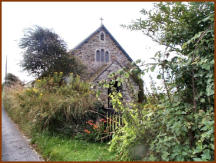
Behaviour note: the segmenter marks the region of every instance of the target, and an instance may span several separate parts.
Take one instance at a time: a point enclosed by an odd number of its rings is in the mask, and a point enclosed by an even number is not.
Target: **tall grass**
[[[83,81],[77,76],[76,77],[72,76],[69,78],[68,83],[64,83],[59,72],[52,77],[45,78],[35,81],[34,87],[26,88],[19,85],[14,85],[14,86],[5,88],[3,99],[5,109],[13,120],[17,123],[27,136],[32,138],[31,142],[36,149],[43,156],[45,160],[56,161],[112,161],[116,155],[108,151],[108,145],[104,143],[87,142],[86,140],[80,140],[78,135],[82,135],[83,131],[86,127],[86,122],[90,119],[95,121],[97,117],[95,109],[96,97],[89,84]],[[91,111],[91,110],[94,110],[94,116]]]
[[[25,88],[21,86],[15,86],[6,89],[6,95],[4,98],[5,107],[11,114],[15,121],[20,123],[24,119],[26,121],[30,121],[32,126],[39,131],[44,130],[48,130],[52,132],[58,132],[66,134],[74,134],[81,131],[83,126],[89,117],[93,118],[97,115],[91,113],[90,110],[94,110],[94,104],[96,100],[94,92],[90,89],[90,85],[85,82],[80,80],[79,76],[74,77],[71,75],[67,84],[63,81],[61,73],[55,73],[54,76],[41,79],[36,81],[34,87],[29,88]]]
[[[19,125],[27,136],[30,136],[31,134],[32,127],[33,123],[31,119],[26,115],[27,110],[22,109],[21,105],[20,104],[17,100],[18,93],[19,94],[24,92],[24,87],[18,84],[16,84],[10,87],[4,87],[3,94],[3,103],[4,107],[9,115],[12,119],[14,121]]]

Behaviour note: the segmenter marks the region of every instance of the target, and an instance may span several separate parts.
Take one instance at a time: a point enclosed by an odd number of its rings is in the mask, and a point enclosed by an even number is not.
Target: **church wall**
[[[114,72],[121,68],[120,65],[123,66],[127,66],[131,63],[129,60],[118,47],[115,43],[106,32],[102,30],[104,33],[104,41],[100,40],[100,37],[101,31],[92,36],[88,41],[82,44],[82,46],[72,51],[72,55],[78,56],[84,64],[85,66],[86,64],[88,74],[85,79],[89,79],[102,70],[113,62],[113,64],[104,72],[98,77],[96,81],[94,81],[95,87],[96,89],[100,89],[101,93],[100,97],[103,102],[105,107],[109,106],[108,105],[108,89],[103,88],[99,87],[97,83],[101,80],[106,80],[109,73]],[[139,89],[136,83],[131,79],[128,80],[130,81],[123,83],[122,89],[122,93],[123,97],[125,103],[131,102],[133,100],[137,100],[138,95],[138,91]],[[103,63],[99,62],[96,61],[96,51],[103,49],[109,52],[110,58],[108,63],[104,62]],[[115,60],[119,62],[120,66],[117,62],[114,63]]]
[[[129,77],[128,81],[123,82],[122,87],[121,93],[122,93],[123,98],[123,102],[128,103],[132,101],[132,100],[137,101],[138,97],[137,91],[138,93],[139,88],[135,82],[130,78]],[[102,80],[106,80],[108,76],[111,72],[115,72],[117,70],[121,68],[115,61],[110,67],[97,78],[94,82],[96,84],[96,88],[100,90],[101,91],[100,98],[101,98],[103,102],[105,107],[108,107],[108,89],[106,88],[102,88],[97,86],[99,85],[97,83]]]
[[[104,32],[105,33],[105,37],[104,41],[100,40],[100,32],[98,32],[87,41],[89,42],[84,43],[80,48],[73,51],[73,53],[74,55],[79,57],[83,63],[87,66],[89,74],[89,76],[91,76],[97,72],[100,68],[111,63],[112,61],[117,60],[121,65],[126,66],[131,63],[130,62],[128,59],[116,45],[109,36],[109,35]],[[98,62],[96,60],[96,50],[101,50],[99,49],[104,49],[104,50],[109,52],[110,58],[108,63],[102,62],[104,63]]]

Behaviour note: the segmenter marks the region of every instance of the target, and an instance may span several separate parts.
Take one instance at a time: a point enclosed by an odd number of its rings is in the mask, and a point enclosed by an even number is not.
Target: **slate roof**
[[[113,41],[117,46],[123,53],[128,59],[129,61],[133,62],[132,58],[127,54],[127,53],[121,46],[117,41],[111,34],[106,27],[102,24],[98,29],[91,34],[84,40],[73,49],[74,50],[79,49],[83,44],[88,42],[91,37],[102,30],[104,30],[106,34],[108,34]]]

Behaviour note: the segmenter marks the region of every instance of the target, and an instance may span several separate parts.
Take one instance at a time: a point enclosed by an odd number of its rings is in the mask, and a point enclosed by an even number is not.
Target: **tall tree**
[[[171,49],[176,51],[181,50],[181,46],[191,38],[197,33],[206,29],[212,22],[210,21],[202,22],[200,21],[210,15],[214,14],[214,2],[193,2],[191,3],[173,2],[164,3],[166,2],[154,3],[154,8],[150,10],[143,9],[140,11],[144,18],[137,19],[132,25],[126,26],[132,30],[140,30],[146,35],[150,37],[155,41]]]
[[[214,23],[214,2],[194,2],[190,3],[174,2],[176,3],[169,2],[167,3],[161,2],[154,4],[154,8],[150,10],[140,10],[144,18],[137,19],[133,24],[126,26],[132,30],[141,30],[146,35],[150,37],[155,41],[162,45],[166,46],[166,53],[162,54],[164,59],[158,59],[158,61],[164,70],[172,74],[175,85],[179,91],[182,87],[182,92],[188,101],[194,102],[195,109],[197,106],[195,99],[200,103],[200,101],[205,101],[209,105],[213,106],[214,84],[213,76],[214,62],[214,29],[213,31]],[[172,57],[171,61],[166,60],[168,55]],[[178,54],[176,57],[172,56],[173,53]],[[167,78],[166,81],[170,81],[171,78]]]
[[[140,30],[146,35],[150,37],[155,41],[162,45],[166,46],[166,51],[158,52],[155,56],[156,63],[145,69],[154,71],[156,66],[160,67],[158,78],[163,80],[164,85],[167,95],[162,95],[157,103],[153,104],[159,109],[142,109],[143,112],[147,111],[140,119],[143,124],[132,125],[140,118],[131,112],[123,111],[125,121],[128,122],[115,136],[111,144],[111,148],[116,150],[121,158],[130,158],[131,148],[136,145],[145,145],[142,157],[144,161],[148,160],[153,161],[210,161],[214,160],[214,77],[214,2],[198,2],[188,3],[184,2],[166,3],[155,3],[154,8],[148,11],[142,9],[143,18],[137,19],[132,25],[125,26],[132,30]],[[136,117],[131,123],[132,117]]]
[[[63,72],[65,76],[66,75],[71,72],[75,74],[81,74],[84,68],[84,67],[78,59],[73,56],[69,56],[67,52],[66,44],[57,34],[52,31],[48,29],[37,26],[33,27],[35,28],[30,28],[25,32],[24,37],[20,40],[20,44],[19,45],[23,50],[24,48],[24,58],[21,65],[22,66],[24,70],[26,70],[30,73],[37,76],[37,77],[46,76],[54,72]]]

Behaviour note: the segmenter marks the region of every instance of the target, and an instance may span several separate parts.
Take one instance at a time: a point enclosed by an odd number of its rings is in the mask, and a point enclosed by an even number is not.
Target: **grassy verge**
[[[31,138],[31,144],[46,161],[114,161],[115,159],[115,154],[108,151],[108,145],[104,143],[93,143],[73,138],[66,137],[58,135],[51,135],[47,132],[40,133],[36,133],[32,134],[31,129],[31,124],[27,122],[28,123],[23,123],[23,121],[21,120],[15,119],[15,118],[11,112],[8,115],[16,122],[21,130],[27,137]]]
[[[32,143],[37,145],[35,145],[38,151],[40,151],[41,155],[48,161],[112,161],[116,158],[114,158],[114,153],[110,153],[107,149],[108,149],[108,145],[107,144],[99,143],[91,143],[84,140],[73,139],[65,137],[59,136],[52,136],[45,132],[39,134],[35,134],[32,140]]]

